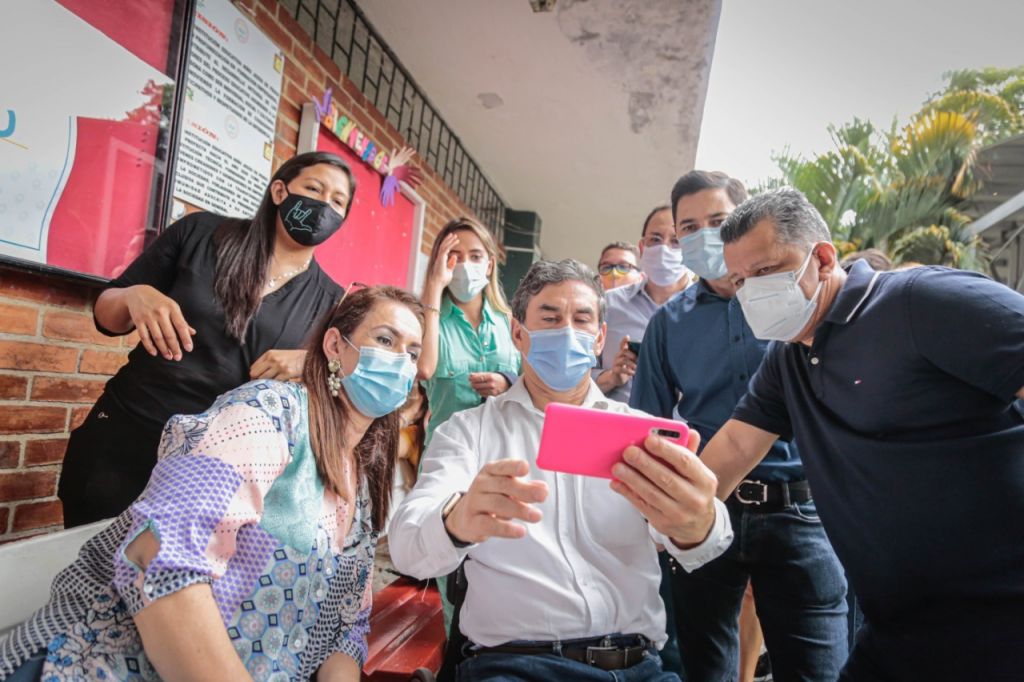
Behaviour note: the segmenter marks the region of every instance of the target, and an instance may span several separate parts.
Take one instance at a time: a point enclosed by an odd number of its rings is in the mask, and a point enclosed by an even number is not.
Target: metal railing
[[[406,140],[495,234],[500,239],[504,223],[505,203],[460,141],[396,56],[370,24],[353,0],[280,0],[303,28]]]

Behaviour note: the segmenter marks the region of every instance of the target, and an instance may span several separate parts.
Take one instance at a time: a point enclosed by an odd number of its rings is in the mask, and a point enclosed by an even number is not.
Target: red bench
[[[374,595],[374,601],[370,619],[369,648],[368,657],[363,669],[363,680],[371,682],[408,682],[418,668],[426,668],[435,672],[440,668],[446,637],[439,593],[433,582],[428,588],[407,578],[401,578]]]

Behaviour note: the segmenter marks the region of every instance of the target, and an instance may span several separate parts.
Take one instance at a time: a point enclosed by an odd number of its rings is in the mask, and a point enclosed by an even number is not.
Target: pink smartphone
[[[612,466],[621,460],[623,450],[630,445],[640,446],[652,432],[686,447],[689,430],[684,422],[661,418],[613,412],[564,404],[549,403],[545,410],[545,418],[537,461],[539,467],[546,470],[612,479]]]

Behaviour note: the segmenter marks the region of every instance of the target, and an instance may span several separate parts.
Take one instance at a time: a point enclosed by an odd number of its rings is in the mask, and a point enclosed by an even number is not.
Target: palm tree
[[[809,160],[784,153],[776,157],[784,182],[803,191],[824,217],[838,240],[864,248],[874,246],[889,251],[893,259],[945,264],[988,271],[982,241],[965,233],[968,218],[957,208],[980,187],[974,171],[980,147],[1024,130],[1024,67],[1014,69],[952,72],[945,90],[932,96],[904,128],[893,124],[889,131],[879,131],[870,122],[857,119],[841,127],[829,126],[833,149]]]

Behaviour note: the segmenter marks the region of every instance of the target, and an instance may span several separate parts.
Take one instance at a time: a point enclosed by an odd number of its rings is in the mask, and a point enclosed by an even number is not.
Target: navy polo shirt
[[[629,405],[650,414],[667,418],[681,417],[700,434],[702,446],[708,442],[729,418],[760,364],[769,344],[754,337],[745,320],[738,300],[721,297],[712,291],[702,280],[672,299],[653,315],[644,335]],[[795,445],[778,439],[764,459],[750,474],[750,478],[767,481],[795,481],[804,479],[803,468]]]
[[[733,418],[784,437],[795,436],[804,453],[804,464],[823,523],[866,614],[869,636],[862,638],[869,655],[887,664],[895,679],[930,679],[913,665],[949,665],[949,659],[968,651],[975,668],[970,679],[1002,679],[1011,659],[1019,666],[1012,674],[1024,675],[1024,520],[1024,418],[1013,402],[1024,383],[1024,296],[978,274],[933,266],[882,274],[857,261],[810,345],[773,343]]]

